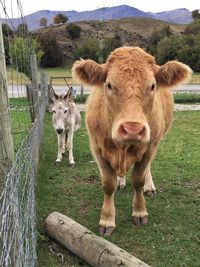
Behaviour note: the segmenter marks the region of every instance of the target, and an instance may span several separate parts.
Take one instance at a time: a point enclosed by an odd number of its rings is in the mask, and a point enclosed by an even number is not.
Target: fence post
[[[45,98],[46,106],[48,105],[49,96],[48,83],[48,75],[43,72],[41,72],[41,97],[44,98]]]
[[[5,54],[3,39],[2,26],[0,20],[0,192],[1,194],[1,190],[4,185],[4,179],[6,174],[7,174],[11,167],[13,162],[14,162],[14,152],[13,139],[11,131],[11,122],[9,106],[8,94],[7,77],[6,69]]]
[[[84,90],[84,88],[82,84],[81,85],[81,95],[80,93],[81,97],[81,100],[83,100]]]
[[[32,99],[33,115],[33,122],[34,122],[36,115],[37,111],[38,97],[38,87],[39,89],[38,80],[38,74],[37,61],[35,53],[34,55],[33,53],[30,57],[31,70],[32,78]]]

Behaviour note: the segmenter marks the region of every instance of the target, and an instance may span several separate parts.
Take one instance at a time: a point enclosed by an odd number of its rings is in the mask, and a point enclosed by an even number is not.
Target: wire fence
[[[32,45],[33,41],[26,27],[26,22],[23,13],[22,6],[19,0],[14,1],[10,1],[11,11],[11,16],[8,12],[7,7],[8,1],[0,0],[0,11],[4,16],[3,33],[0,34],[0,266],[5,267],[32,267],[37,266],[36,241],[37,241],[36,228],[36,205],[35,198],[36,178],[40,147],[43,131],[43,122],[48,99],[48,85],[47,78],[43,73],[41,76],[41,81],[39,82],[36,59]],[[14,3],[18,13],[18,19],[22,26],[16,29],[12,23],[12,11]]]

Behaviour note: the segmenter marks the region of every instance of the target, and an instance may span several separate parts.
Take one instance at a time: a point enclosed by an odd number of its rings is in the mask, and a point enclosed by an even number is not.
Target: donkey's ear
[[[69,89],[65,96],[63,97],[65,101],[66,100],[71,101],[73,98],[73,87],[69,87]]]
[[[53,102],[54,102],[59,98],[58,95],[57,95],[52,87],[50,87],[50,96]]]

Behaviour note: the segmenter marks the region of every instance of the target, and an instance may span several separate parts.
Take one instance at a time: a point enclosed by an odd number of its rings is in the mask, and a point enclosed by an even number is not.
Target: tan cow
[[[150,169],[150,165],[155,155],[158,144],[163,136],[166,134],[172,123],[173,107],[173,98],[169,89],[186,81],[190,78],[192,71],[188,66],[177,61],[170,61],[162,66],[157,65],[154,58],[139,47],[121,47],[112,52],[105,64],[100,65],[91,60],[81,60],[74,63],[73,70],[73,75],[79,82],[94,87],[88,100],[86,114],[86,121],[89,134],[91,150],[100,170],[102,179],[102,185],[104,192],[104,200],[101,212],[100,223],[100,235],[111,235],[116,226],[115,221],[115,215],[114,194],[117,186],[122,187],[125,185],[125,176],[130,167],[133,166],[131,178],[134,189],[132,220],[133,224],[138,226],[146,224],[148,220],[148,214],[146,208],[143,192],[154,193],[155,189],[152,178]]]

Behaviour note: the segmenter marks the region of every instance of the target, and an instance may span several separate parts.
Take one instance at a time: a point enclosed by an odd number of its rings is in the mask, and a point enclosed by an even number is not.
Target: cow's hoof
[[[61,162],[61,159],[56,159],[55,164],[56,162],[56,164]]]
[[[151,196],[149,197],[156,196],[156,190],[147,190],[149,191],[145,191],[144,194],[147,196]]]
[[[135,226],[139,226],[146,225],[148,222],[148,216],[147,215],[143,217],[140,217],[132,216],[132,222]]]
[[[106,227],[100,226],[99,229],[99,234],[102,236],[111,236],[114,231],[115,227]]]

